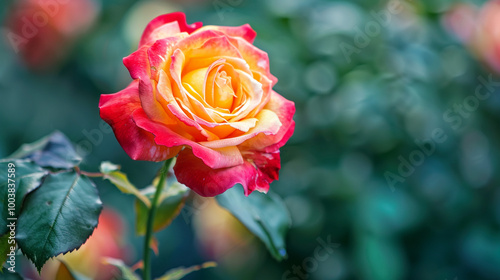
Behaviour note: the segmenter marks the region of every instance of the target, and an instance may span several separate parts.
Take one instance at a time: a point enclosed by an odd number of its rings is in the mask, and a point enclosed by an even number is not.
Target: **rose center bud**
[[[222,109],[229,112],[233,105],[233,101],[236,96],[232,83],[232,77],[228,74],[226,65],[218,63],[213,65],[210,67],[200,68],[189,72],[183,76],[183,84],[189,84],[187,88],[189,92],[195,91],[194,97],[201,101],[204,100],[206,103],[214,108]]]
[[[214,105],[219,108],[226,109],[231,109],[233,102],[233,97],[236,97],[231,83],[231,77],[227,75],[226,71],[221,71],[217,73],[215,80],[214,97]]]

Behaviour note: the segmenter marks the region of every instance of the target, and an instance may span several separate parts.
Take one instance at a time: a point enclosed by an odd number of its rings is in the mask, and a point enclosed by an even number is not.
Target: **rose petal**
[[[140,47],[154,41],[168,37],[174,36],[180,32],[184,32],[191,33],[202,26],[202,22],[198,22],[188,25],[186,22],[186,17],[184,13],[180,12],[171,13],[159,16],[152,20],[146,27],[141,38],[139,46]]]
[[[245,24],[241,26],[232,27],[228,26],[206,26],[199,28],[201,29],[196,30],[196,32],[200,32],[206,30],[214,30],[222,32],[227,35],[229,36],[236,37],[240,37],[244,39],[250,43],[254,43],[253,42],[257,34],[256,33],[251,27],[249,24]]]
[[[133,111],[142,110],[138,92],[138,80],[131,83],[126,89],[114,94],[101,95],[99,105],[101,118],[107,122],[112,128],[118,141],[128,155],[135,160],[163,161],[174,156],[180,151],[180,147],[167,147],[155,144],[154,135],[138,127],[134,122],[132,118]]]
[[[182,71],[182,67],[184,64],[184,55],[181,50],[177,49],[171,57],[172,61],[170,68],[171,77],[175,81],[171,85],[168,74],[162,70],[160,71],[158,88],[162,95],[167,101],[169,110],[182,122],[187,125],[195,128],[204,136],[209,140],[218,139],[218,137],[207,131],[194,119],[193,106],[197,109],[201,111],[205,110],[204,106],[182,86],[180,74]]]
[[[150,74],[150,66],[147,51],[149,46],[143,46],[136,51],[131,54],[123,59],[123,63],[128,70],[132,79],[141,79],[145,81],[149,80]]]
[[[193,153],[207,165],[212,168],[222,168],[235,166],[240,164],[244,161],[237,147],[226,147],[218,149],[211,149],[203,146],[176,133],[167,126],[151,121],[144,112],[143,110],[139,109],[133,112],[133,121],[141,128],[152,133],[155,136],[154,141],[159,145],[169,147],[185,146],[190,146]]]
[[[269,135],[273,135],[278,133],[282,125],[277,115],[273,112],[269,110],[262,110],[256,117],[258,121],[256,126],[251,129],[246,133],[242,135],[234,137],[230,135],[223,139],[211,141],[203,142],[199,143],[205,146],[212,148],[217,148],[231,146],[236,146],[242,143],[247,140],[252,138],[260,134]]]
[[[292,120],[292,121],[288,129],[285,133],[283,137],[280,141],[275,144],[265,147],[267,148],[262,149],[262,151],[267,152],[274,152],[286,144],[286,142],[290,139],[294,132],[295,126],[295,121]]]
[[[252,153],[248,154],[249,158],[242,164],[233,167],[216,169],[211,168],[203,163],[204,162],[196,157],[190,150],[184,150],[179,153],[174,169],[175,174],[178,181],[192,189],[201,196],[210,197],[220,194],[237,184],[242,184],[247,197],[252,191],[257,190],[263,192],[267,192],[269,188],[269,183],[278,178],[278,172],[280,168],[280,159],[279,152],[270,154]]]
[[[247,63],[243,59],[234,57],[225,56],[219,56],[215,58],[214,57],[196,58],[190,58],[186,63],[183,70],[186,73],[190,72],[197,69],[209,67],[213,63],[218,60],[223,60],[227,63],[231,65],[236,69],[243,71],[249,74],[253,74]]]
[[[174,118],[170,116],[160,102],[159,103],[160,98],[158,97],[157,82],[153,80],[145,81],[139,79],[139,96],[142,108],[151,120],[156,121],[162,123],[166,125],[174,125],[178,122]]]
[[[249,65],[251,69],[264,74],[268,78],[272,81],[273,87],[277,82],[277,78],[273,76],[270,72],[269,63],[269,58],[267,53],[259,49],[247,41],[240,38],[229,38],[232,44],[236,46],[243,57],[243,58]]]
[[[179,35],[181,36],[167,38],[158,40],[152,45],[147,49],[148,61],[149,59],[151,78],[158,80],[158,72],[165,67],[170,60],[170,57],[172,54],[176,43],[187,35]]]
[[[231,42],[226,36],[218,36],[216,37],[212,37],[206,38],[205,42],[199,46],[195,47],[192,46],[183,50],[183,51],[188,59],[195,58],[206,58],[217,59],[221,56],[225,56],[237,58],[242,58],[242,56],[237,48]]]
[[[242,71],[237,70],[236,72],[239,74],[240,83],[242,86],[243,91],[246,96],[246,100],[241,105],[237,107],[234,113],[235,117],[230,119],[230,121],[237,121],[241,120],[246,117],[253,117],[251,113],[263,103],[263,98],[266,94],[264,93],[262,84],[257,81],[250,75]]]
[[[273,181],[279,179],[279,171],[281,167],[280,156],[280,152],[276,151],[271,153],[268,153],[252,151],[253,152],[245,152],[244,156],[246,160],[251,162],[253,166],[258,168],[258,174],[257,181],[254,189],[250,185],[249,187],[247,196],[248,195],[255,190],[266,193],[269,189],[269,184]]]
[[[186,51],[192,49],[197,49],[201,47],[206,41],[212,38],[220,37],[224,37],[226,36],[222,33],[218,31],[212,30],[203,30],[205,31],[197,32],[193,33],[189,36],[179,41],[176,47],[182,51]]]
[[[239,146],[240,150],[274,151],[271,149],[279,146],[275,144],[281,143],[283,146],[282,139],[288,140],[285,136],[289,137],[293,134],[294,122],[292,118],[295,111],[295,107],[293,102],[286,99],[277,93],[273,91],[272,92],[271,98],[264,108],[276,113],[282,125],[279,131],[274,135],[270,135],[260,134],[246,141]]]

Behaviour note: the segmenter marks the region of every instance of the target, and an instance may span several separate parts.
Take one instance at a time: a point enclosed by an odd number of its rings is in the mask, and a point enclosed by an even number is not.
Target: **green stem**
[[[151,257],[150,246],[153,233],[154,218],[157,210],[158,202],[164,187],[164,182],[169,170],[171,164],[173,160],[173,158],[165,161],[163,166],[160,172],[160,178],[151,204],[151,208],[149,210],[146,228],[144,248],[144,252],[143,263],[144,264],[143,271],[143,276],[144,280],[151,280]]]

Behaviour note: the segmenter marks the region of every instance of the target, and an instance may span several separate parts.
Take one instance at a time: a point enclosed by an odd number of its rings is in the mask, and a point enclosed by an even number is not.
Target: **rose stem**
[[[144,280],[151,280],[151,262],[150,258],[151,254],[150,249],[151,239],[153,234],[153,230],[154,218],[157,210],[158,202],[164,187],[164,182],[167,175],[169,171],[170,165],[172,162],[173,158],[165,161],[163,166],[160,172],[160,177],[153,199],[151,206],[149,210],[146,228],[144,248],[144,259],[143,276]]]

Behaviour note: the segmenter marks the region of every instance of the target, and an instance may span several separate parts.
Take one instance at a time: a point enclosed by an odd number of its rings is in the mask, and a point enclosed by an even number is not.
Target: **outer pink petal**
[[[246,141],[239,146],[240,150],[251,150],[272,152],[284,145],[293,133],[295,125],[293,118],[295,111],[295,106],[293,102],[286,99],[272,90],[271,100],[263,108],[276,113],[282,125],[279,131],[274,135],[266,135],[262,133]]]
[[[179,41],[176,47],[182,50],[183,52],[187,50],[194,49],[201,47],[207,40],[212,38],[224,36],[224,34],[220,32],[213,30],[205,30],[200,32],[196,32],[185,38]]]
[[[191,33],[202,26],[202,22],[198,22],[188,25],[186,22],[186,17],[184,13],[180,12],[171,13],[159,16],[152,20],[146,27],[142,35],[139,46],[142,46],[151,42],[164,38],[174,36],[177,34],[176,29],[173,25],[168,25],[171,23],[177,22],[177,27],[180,32],[184,32]]]
[[[269,188],[269,183],[278,178],[278,172],[280,168],[280,161],[279,152],[269,154],[253,153],[249,154],[249,160],[245,160],[243,164],[228,168],[214,169],[207,166],[189,150],[184,150],[179,153],[178,158],[174,167],[174,171],[178,181],[192,189],[200,195],[208,197],[215,196],[222,193],[237,184],[242,184],[247,196],[253,191],[256,190],[263,192],[267,192]]]
[[[267,53],[259,49],[247,41],[240,38],[230,38],[232,44],[236,46],[240,52],[244,59],[249,65],[251,70],[260,72],[272,81],[272,85],[275,85],[277,82],[277,78],[273,76],[270,72],[269,63],[269,58]]]
[[[292,120],[292,122],[288,129],[281,140],[277,143],[269,146],[263,149],[262,151],[268,152],[272,152],[276,151],[280,148],[286,144],[286,143],[290,138],[293,135],[295,127],[295,121]]]
[[[132,118],[133,111],[142,110],[138,92],[138,80],[131,83],[126,89],[114,94],[101,95],[99,105],[101,118],[107,122],[112,128],[118,141],[128,155],[135,160],[162,161],[175,156],[181,149],[177,147],[171,148],[165,146],[157,145],[154,140],[154,135],[149,132],[138,127],[134,122]]]
[[[240,37],[244,39],[250,43],[254,43],[253,42],[257,34],[256,33],[251,27],[249,24],[243,24],[245,25],[232,27],[228,26],[206,26],[202,27],[195,32],[198,32],[206,30],[214,30],[222,32],[227,35],[233,37]]]
[[[179,36],[177,37],[171,37],[163,39],[158,40],[147,49],[147,55],[150,66],[150,72],[152,78],[157,80],[160,69],[164,68],[165,65],[168,61],[173,52],[176,43],[185,36]]]
[[[128,56],[122,59],[125,66],[128,70],[132,79],[140,79],[144,81],[149,80],[151,73],[150,65],[148,57],[148,50],[149,46],[143,46]]]
[[[142,66],[149,67],[149,70],[143,69],[137,71],[137,78],[141,79],[140,82],[139,88],[142,107],[150,119],[167,124],[172,124],[173,120],[172,121],[166,112],[167,108],[165,102],[162,103],[162,98],[157,89],[157,82],[159,79],[159,74],[172,53],[173,46],[181,38],[175,37],[168,38],[159,40],[150,46],[143,46],[147,50],[134,56],[132,55],[125,59],[124,62],[134,71],[135,60],[146,59],[144,52],[146,52],[147,60],[137,63],[139,69]]]
[[[155,136],[154,141],[159,145],[169,147],[186,146],[190,146],[192,151],[196,157],[200,158],[203,162],[211,168],[222,168],[235,166],[243,163],[243,158],[237,147],[228,147],[217,149],[210,149],[199,144],[176,133],[166,126],[152,121],[150,120],[142,109],[134,111],[133,116],[134,122],[141,128],[152,133]]]
[[[197,58],[202,58],[206,57],[214,59],[214,62],[218,58],[222,56],[226,56],[236,58],[242,58],[242,57],[239,51],[230,41],[227,36],[222,35],[218,35],[220,36],[206,38],[206,41],[200,46],[196,48],[191,48],[185,51],[186,53],[186,58],[190,59]]]

